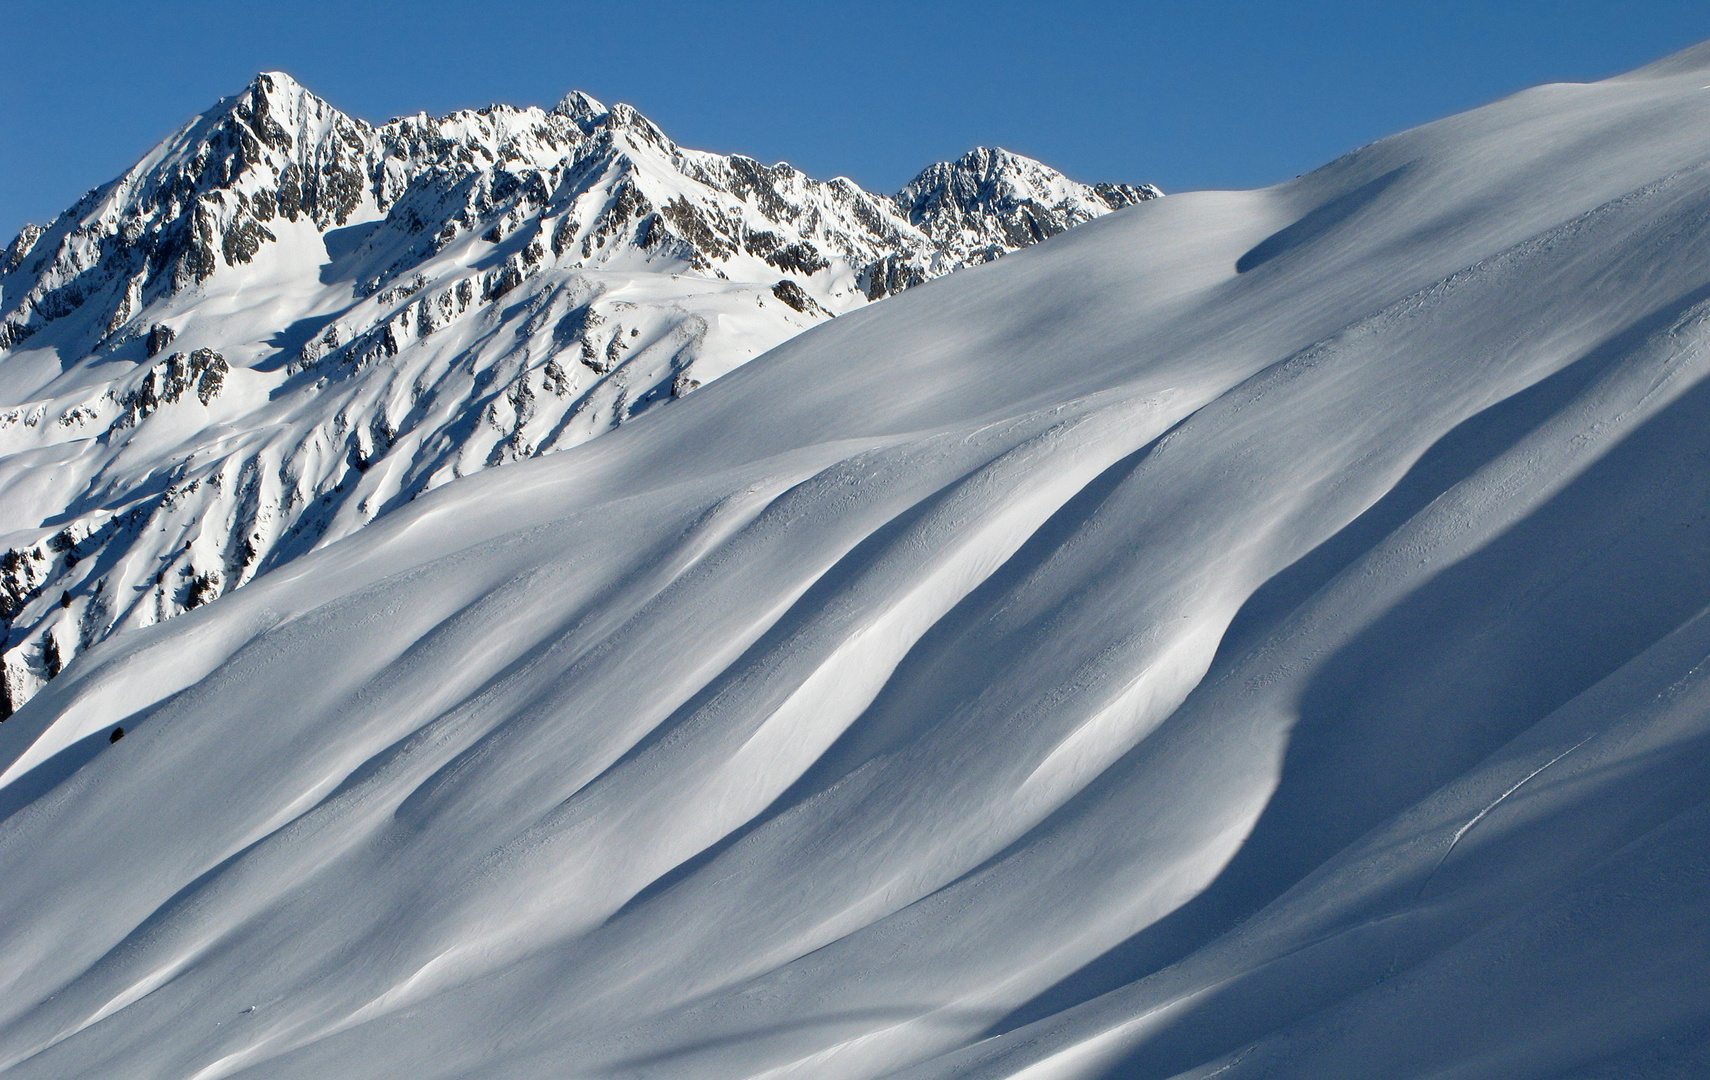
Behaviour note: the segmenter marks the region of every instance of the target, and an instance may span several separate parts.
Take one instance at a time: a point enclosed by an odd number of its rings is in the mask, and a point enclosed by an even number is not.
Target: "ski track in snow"
[[[1657,1078],[1703,1074],[1710,1053],[1710,107],[1710,45],[1602,84],[1545,86],[1383,141],[1266,192],[1174,194],[811,329],[672,406],[568,451],[456,480],[194,612],[94,645],[0,728],[0,1076],[11,1078],[877,1078]]]

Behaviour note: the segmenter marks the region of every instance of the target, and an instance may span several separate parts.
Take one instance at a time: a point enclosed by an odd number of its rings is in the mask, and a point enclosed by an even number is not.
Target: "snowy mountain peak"
[[[1091,188],[1077,183],[1037,161],[1001,148],[978,147],[956,160],[928,166],[894,198],[907,219],[943,245],[960,246],[966,257],[991,256],[1043,239],[1097,215],[1160,196],[1162,192],[1150,185],[1101,184]]]
[[[0,462],[55,461],[52,489],[0,484],[0,615],[9,629],[0,653],[0,715],[23,701],[76,654],[118,627],[150,624],[196,606],[447,481],[482,468],[569,447],[695,389],[815,323],[966,265],[985,261],[1121,205],[1028,159],[990,152],[927,170],[901,201],[748,159],[682,149],[637,110],[572,91],[551,110],[505,106],[399,118],[377,126],[347,116],[281,72],[263,72],[44,228],[22,231],[0,263]]]
[[[238,119],[247,124],[255,135],[274,149],[287,150],[290,145],[300,145],[304,136],[311,134],[311,127],[330,126],[344,120],[359,129],[369,128],[368,122],[346,116],[284,72],[264,72],[258,74],[240,95],[227,100]]]
[[[305,88],[287,73],[280,71],[268,71],[258,73],[239,95],[223,100],[242,102],[255,109],[261,101],[273,106],[293,107],[300,102],[308,100],[330,109],[322,99]]]
[[[279,70],[258,72],[247,89],[251,92],[275,93],[289,95],[309,92],[289,74]]]
[[[566,94],[552,109],[553,114],[565,117],[575,122],[585,130],[591,130],[596,123],[607,115],[609,111],[605,105],[585,92],[578,90],[573,90]]]

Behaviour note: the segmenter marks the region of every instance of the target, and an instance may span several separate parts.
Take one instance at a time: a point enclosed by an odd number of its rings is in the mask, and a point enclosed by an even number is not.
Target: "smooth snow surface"
[[[815,328],[676,404],[572,450],[459,479],[185,617],[115,637],[81,656],[0,729],[0,1071],[9,1080],[680,1078],[1662,1078],[1710,1074],[1710,100],[1708,46],[1616,81],[1543,87],[1374,145],[1281,188],[1150,201]]]

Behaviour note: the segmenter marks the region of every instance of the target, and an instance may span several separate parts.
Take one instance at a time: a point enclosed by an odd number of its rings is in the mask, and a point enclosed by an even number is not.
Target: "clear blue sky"
[[[1265,185],[1296,175],[1373,139],[1543,82],[1600,79],[1710,37],[1710,5],[1701,0],[1488,0],[1484,2],[1297,2],[1011,3],[554,2],[509,0],[385,4],[343,0],[131,0],[2,0],[0,14],[6,45],[0,82],[0,244],[26,220],[46,221],[89,188],[118,174],[162,137],[264,69],[283,69],[343,110],[371,120],[501,102],[550,104],[571,87],[636,106],[684,145],[791,162],[816,176],[848,175],[869,188],[894,191],[924,165],[982,144],[997,144],[1041,159],[1080,179],[1156,182],[1168,191]]]

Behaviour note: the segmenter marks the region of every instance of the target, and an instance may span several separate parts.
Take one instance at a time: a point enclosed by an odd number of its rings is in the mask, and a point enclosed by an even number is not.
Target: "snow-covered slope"
[[[846,179],[820,183],[789,167],[682,149],[632,109],[572,93],[552,111],[503,107],[372,125],[346,116],[277,72],[195,120],[118,180],[91,193],[47,228],[25,230],[0,258],[0,617],[11,632],[0,645],[0,718],[80,651],[120,627],[147,625],[193,607],[458,475],[573,445],[708,381],[820,320],[1158,194],[1152,187],[1078,184],[1025,157],[988,149],[930,168],[896,199],[868,194]]]
[[[1621,79],[1541,88],[1379,143],[1277,189],[1158,199],[812,329],[682,401],[564,453],[467,476],[194,612],[96,645],[0,729],[0,1074],[13,1078],[971,1078],[1654,1078],[1704,1075],[1710,1060],[1710,80],[1708,46]]]

